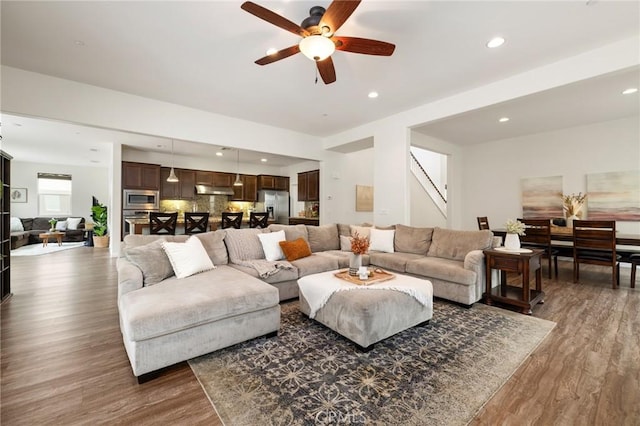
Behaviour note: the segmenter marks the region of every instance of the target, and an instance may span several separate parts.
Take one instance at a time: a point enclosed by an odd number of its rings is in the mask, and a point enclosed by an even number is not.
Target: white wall
[[[11,215],[24,218],[38,216],[37,177],[38,172],[68,174],[72,175],[72,205],[71,216],[84,217],[86,221],[91,221],[91,210],[92,196],[96,196],[102,203],[108,205],[110,198],[110,186],[109,169],[103,168],[63,165],[57,165],[12,161],[11,170],[11,183],[12,187],[28,188],[28,203],[11,203]]]
[[[492,227],[502,227],[508,218],[515,218],[522,215],[521,191],[521,179],[531,177],[563,176],[563,194],[587,192],[586,175],[592,173],[635,170],[640,170],[640,117],[629,118],[521,137],[490,142],[464,148],[463,181],[463,228],[468,229],[477,229],[476,216],[487,216]],[[617,227],[620,232],[640,233],[640,222],[618,222]]]
[[[419,227],[447,227],[447,220],[440,211],[431,198],[424,189],[416,177],[412,175],[409,180],[410,188],[410,220],[409,225]]]

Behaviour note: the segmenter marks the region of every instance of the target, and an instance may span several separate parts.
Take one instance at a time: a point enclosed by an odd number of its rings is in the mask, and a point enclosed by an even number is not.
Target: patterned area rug
[[[316,425],[333,424],[412,425],[466,425],[486,402],[508,379],[553,328],[555,323],[480,304],[468,309],[435,299],[433,319],[428,325],[407,330],[380,342],[368,353],[360,352],[353,343],[300,313],[297,302],[282,304],[281,327],[277,338],[261,338],[233,346],[189,361],[191,367],[225,425]]]

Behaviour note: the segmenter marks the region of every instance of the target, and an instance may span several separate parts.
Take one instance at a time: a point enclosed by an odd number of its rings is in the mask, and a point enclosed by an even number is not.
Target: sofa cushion
[[[322,256],[318,254],[312,254],[312,255],[292,261],[291,262],[298,270],[299,278],[307,275],[339,269],[339,263],[337,258],[326,256]]]
[[[430,256],[463,261],[467,253],[473,250],[481,250],[490,248],[492,241],[493,234],[490,230],[474,231],[465,231],[440,228],[436,227],[433,232],[432,241],[427,255]]]
[[[257,236],[259,239],[263,250],[265,254],[265,260],[271,261],[282,260],[285,256],[281,248],[279,243],[285,241],[285,236],[284,229],[280,231],[258,234]]]
[[[370,252],[369,255],[371,264],[378,266],[385,269],[389,269],[400,272],[406,272],[406,264],[411,261],[425,256],[409,253],[404,253],[398,252],[394,253],[376,252]]]
[[[29,231],[33,229],[33,223],[34,219],[32,218],[20,218],[21,223],[22,221],[23,228],[25,231]]]
[[[214,265],[223,265],[228,263],[228,255],[224,240],[226,234],[225,230],[215,230],[217,231],[194,234],[194,236],[200,240],[210,258]]]
[[[15,217],[11,217],[10,220],[10,232],[21,232],[25,230],[23,226],[22,222],[19,218]]]
[[[142,271],[144,286],[150,286],[156,284],[173,275],[174,275],[174,270],[162,246],[165,238],[157,238],[149,243],[132,247],[127,247],[124,251],[125,257]]]
[[[130,340],[139,341],[178,332],[195,326],[276,306],[279,301],[278,290],[274,287],[226,265],[223,265],[215,269],[185,278],[178,283],[174,276],[152,287],[147,287],[124,294],[119,301],[119,310],[127,336]],[[182,291],[175,291],[178,286]]]
[[[394,238],[395,230],[384,230],[373,228],[370,231],[370,242],[369,251],[379,251],[389,253],[394,253]]]
[[[350,252],[351,250],[351,237],[349,236],[341,235],[339,236],[340,240],[340,250],[342,251],[346,251]]]
[[[430,247],[433,233],[433,228],[421,228],[397,224],[396,229],[394,244],[395,251],[400,252],[419,254],[426,255]]]
[[[190,237],[186,235],[145,235],[137,234],[133,235],[129,234],[130,235],[125,235],[124,240],[123,250],[134,247],[142,246],[148,244],[157,240],[161,240],[173,242],[184,242]]]
[[[197,237],[192,237],[183,242],[162,242],[162,246],[168,257],[177,278],[180,279],[215,268],[201,242]]]
[[[37,217],[33,219],[32,230],[47,230],[51,228],[49,221],[52,218],[42,217]]]
[[[363,226],[351,225],[350,228],[351,229],[350,234],[351,236],[355,236],[357,232],[358,236],[363,237],[369,239],[371,227],[369,226]]]
[[[255,228],[236,229],[230,228],[225,230],[226,232],[224,239],[229,256],[229,261],[233,263],[239,263],[247,260],[264,259],[265,257],[260,241],[256,235],[263,233],[263,229]]]
[[[338,268],[348,268],[349,266],[351,255],[351,251],[333,250],[315,253],[313,255],[323,256],[327,257],[332,258],[338,261]],[[362,254],[361,257],[362,266],[368,266],[370,263],[370,258],[369,254]]]
[[[271,232],[276,232],[281,230],[285,230],[285,236],[287,241],[292,241],[297,239],[302,238],[308,241],[308,236],[307,227],[301,224],[299,225],[288,225],[276,224],[272,224],[267,227]]]
[[[338,229],[336,224],[327,224],[329,225],[313,226],[307,226],[308,239],[310,248],[313,253],[328,250],[336,250],[340,248],[340,245]]]
[[[461,284],[470,286],[475,285],[477,278],[477,274],[473,271],[464,268],[462,261],[427,256],[407,262],[405,272],[422,276]]]
[[[307,242],[307,241],[302,238],[299,238],[293,241],[280,241],[279,244],[287,260],[291,262],[292,261],[306,257],[311,256],[311,251]]]
[[[344,236],[351,236],[351,229],[349,224],[337,224],[339,235]]]

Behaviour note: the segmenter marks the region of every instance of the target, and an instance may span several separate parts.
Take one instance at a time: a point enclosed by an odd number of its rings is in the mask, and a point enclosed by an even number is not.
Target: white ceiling
[[[2,0],[1,7],[2,64],[279,127],[323,137],[543,65],[640,34],[640,3],[636,1],[583,0],[577,1],[386,1],[364,0],[337,34],[377,39],[396,44],[396,52],[389,58],[337,52],[333,55],[338,81],[332,85],[315,84],[315,64],[300,54],[263,67],[253,64],[269,47],[284,48],[298,43],[298,37],[242,11],[238,1],[36,2]],[[619,93],[618,84],[639,80],[638,68],[628,72],[591,80],[433,123],[419,131],[461,144],[509,137],[561,127],[584,120],[599,121],[638,114],[638,98],[624,106],[619,98],[602,96],[607,87]],[[307,17],[309,8],[317,4],[327,7],[330,1],[256,1],[297,24]],[[143,148],[167,142],[134,134],[127,143]],[[487,49],[484,44],[494,35],[502,35],[507,42],[498,49]],[[15,129],[3,118],[4,144],[11,143]],[[511,115],[508,126],[494,126],[496,115]],[[366,98],[371,89],[381,93],[377,99]],[[98,134],[90,143],[100,143],[100,129],[92,129]],[[47,142],[55,140],[49,127]]]

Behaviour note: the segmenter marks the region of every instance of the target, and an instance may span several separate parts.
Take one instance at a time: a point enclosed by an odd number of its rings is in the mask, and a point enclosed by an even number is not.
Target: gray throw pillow
[[[200,234],[193,234],[201,240],[202,244],[214,265],[219,265],[228,264],[228,255],[224,240],[226,234],[226,230],[219,230],[212,232],[208,232]]]
[[[163,239],[158,239],[151,243],[144,245],[125,249],[125,255],[127,259],[141,270],[143,275],[143,282],[144,286],[150,286],[156,284],[173,275],[174,271],[169,259],[162,246]]]
[[[257,235],[263,233],[263,229],[255,228],[234,229],[230,228],[225,230],[226,234],[224,240],[228,251],[229,261],[236,264],[246,260],[265,259],[265,255]]]
[[[340,250],[340,244],[337,225],[335,224],[327,224],[329,225],[313,226],[307,226],[308,238],[310,248],[313,253],[331,250]]]

